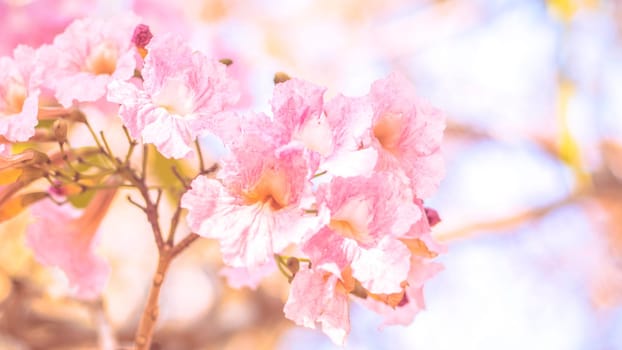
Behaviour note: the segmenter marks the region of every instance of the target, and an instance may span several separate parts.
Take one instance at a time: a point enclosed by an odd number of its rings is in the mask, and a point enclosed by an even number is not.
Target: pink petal
[[[131,42],[132,33],[137,23],[137,19],[133,15],[116,17],[108,20],[96,19],[83,19],[75,21],[68,26],[66,30],[55,38],[53,45],[43,49],[41,62],[46,66],[46,85],[54,89],[56,98],[65,107],[70,107],[74,101],[81,102],[94,102],[106,95],[107,85],[113,78],[124,81],[129,79],[133,76],[136,63],[134,58],[135,48]]]
[[[411,254],[407,247],[399,241],[390,237],[384,237],[375,248],[361,249],[359,254],[352,264],[353,277],[360,281],[362,286],[370,292],[376,294],[390,294],[402,292],[402,284],[407,278],[410,267],[410,260]]]
[[[145,143],[152,143],[167,158],[184,158],[191,154],[194,142],[201,133],[212,132],[219,136],[219,130],[228,128],[219,126],[225,121],[223,112],[235,105],[239,97],[238,84],[227,75],[226,66],[213,59],[209,59],[199,52],[193,52],[180,37],[168,35],[154,37],[147,46],[148,52],[142,72],[144,81],[141,85],[130,86],[126,83],[115,81],[109,84],[108,100],[121,104],[120,113],[121,118],[134,137],[141,136]]]
[[[338,278],[321,270],[310,270],[306,268],[302,268],[293,279],[289,296],[284,308],[285,316],[301,326],[315,329],[319,325],[324,333],[328,335],[332,341],[339,345],[344,345],[346,337],[350,330],[348,295],[337,288]]]
[[[389,137],[389,145],[383,143],[383,139],[376,139],[374,146],[380,150],[377,170],[389,170],[399,168],[403,169],[409,177],[416,195],[420,198],[428,198],[436,189],[444,173],[443,162],[440,150],[440,146],[445,125],[445,118],[442,112],[416,96],[413,85],[401,75],[394,73],[385,78],[377,81],[372,85],[369,96],[374,112],[374,136],[381,126],[383,133],[391,132],[383,137]]]
[[[31,213],[37,220],[28,226],[26,236],[27,244],[32,248],[38,261],[46,265],[57,266],[65,273],[70,283],[75,289],[76,296],[87,299],[95,298],[100,294],[108,278],[110,269],[107,263],[93,252],[96,239],[95,231],[89,230],[79,224],[80,212],[69,206],[59,206],[50,201],[42,201],[31,206]]]

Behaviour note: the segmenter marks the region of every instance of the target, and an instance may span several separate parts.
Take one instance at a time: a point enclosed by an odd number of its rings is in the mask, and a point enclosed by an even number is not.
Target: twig
[[[114,157],[111,149],[106,139],[103,131],[100,131],[100,135],[103,142],[104,143],[108,158],[110,158],[113,162],[117,161],[118,162]]]
[[[476,223],[463,227],[459,229],[435,235],[438,240],[444,242],[473,237],[477,234],[494,231],[506,231],[516,227],[526,222],[540,219],[546,216],[552,212],[567,205],[574,203],[585,195],[583,192],[568,196],[562,199],[541,207],[527,210],[518,214],[496,220]]]
[[[197,156],[199,160],[199,169],[200,173],[203,173],[205,171],[205,167],[203,157],[201,148],[199,140],[198,141],[198,137],[196,141],[195,139],[195,143],[197,151]]]
[[[175,211],[172,217],[168,235],[167,242],[169,244],[173,244],[174,242],[174,237],[177,230],[182,209],[181,204],[181,200],[179,200]]]
[[[200,237],[197,233],[191,233],[185,237],[177,244],[171,249],[171,255],[174,257],[180,253],[185,249],[192,243]]]
[[[146,177],[146,172],[148,156],[148,145],[144,144],[143,146],[142,163],[140,179],[143,181],[145,181]]]
[[[159,315],[159,296],[162,284],[165,278],[168,268],[173,257],[172,254],[161,254],[158,263],[157,269],[154,275],[148,297],[146,306],[142,315],[140,321],[136,334],[135,339],[136,350],[146,350],[150,349],[153,335],[153,331]]]
[[[172,166],[171,169],[175,177],[181,182],[184,187],[184,189],[188,189],[189,187],[189,186],[186,179],[181,175],[175,166]]]
[[[130,203],[134,205],[140,209],[144,212],[146,213],[147,212],[147,208],[141,205],[135,201],[134,201],[130,195],[129,196],[128,194],[127,199]]]

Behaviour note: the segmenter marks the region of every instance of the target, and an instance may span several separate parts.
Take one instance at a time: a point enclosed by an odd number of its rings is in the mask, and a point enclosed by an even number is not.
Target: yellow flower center
[[[384,149],[391,153],[396,154],[398,150],[399,143],[402,132],[402,128],[403,124],[402,119],[402,115],[400,114],[387,113],[380,118],[373,128],[373,133]]]
[[[354,197],[347,202],[332,215],[331,220],[328,226],[330,228],[344,237],[353,239],[362,243],[367,242],[371,239],[368,227],[371,221],[371,213],[368,202],[361,198]]]
[[[287,179],[283,173],[272,169],[263,172],[259,179],[249,191],[244,193],[243,194],[246,204],[251,204],[260,203],[267,204],[275,211],[286,207],[289,203],[290,197],[287,184]]]
[[[4,97],[5,106],[3,114],[8,115],[17,114],[21,112],[27,95],[27,91],[26,87],[22,84],[16,81],[12,81],[8,83],[8,88]]]
[[[86,70],[96,75],[105,74],[111,75],[115,72],[118,55],[117,46],[110,42],[103,42],[92,49],[86,60]]]

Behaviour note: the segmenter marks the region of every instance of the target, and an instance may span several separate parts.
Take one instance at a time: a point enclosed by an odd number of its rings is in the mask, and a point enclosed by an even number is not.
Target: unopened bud
[[[86,117],[84,114],[84,113],[77,109],[73,110],[72,110],[67,118],[69,120],[77,122],[84,123],[86,122]]]
[[[293,275],[295,275],[299,270],[300,266],[299,261],[297,258],[293,257],[289,257],[286,262],[287,267],[292,274]]]
[[[153,37],[153,36],[148,25],[142,24],[138,24],[134,30],[131,42],[138,48],[145,48],[150,41]]]
[[[229,65],[233,64],[233,60],[232,60],[228,58],[222,58],[224,59],[220,59],[219,62],[227,66],[231,66]]]
[[[430,227],[432,227],[441,222],[440,216],[439,216],[438,212],[434,209],[426,207],[425,209],[425,213],[429,223]]]
[[[27,207],[32,204],[38,201],[47,197],[47,193],[43,192],[34,192],[16,196],[3,203],[0,207],[0,223],[16,216],[20,213]]]
[[[67,140],[67,129],[68,129],[66,120],[58,119],[53,123],[52,127],[54,135],[56,139],[59,143],[65,143]]]
[[[277,84],[282,83],[291,79],[290,76],[283,72],[276,72],[274,76],[274,84]]]
[[[146,47],[149,43],[153,36],[148,25],[143,24],[139,24],[134,30],[132,38],[132,42],[136,47],[140,55],[144,59],[148,53]]]

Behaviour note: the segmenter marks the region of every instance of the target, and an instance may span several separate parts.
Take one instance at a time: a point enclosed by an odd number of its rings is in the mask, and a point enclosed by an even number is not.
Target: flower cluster
[[[421,293],[423,282],[437,270],[439,266],[426,261],[441,251],[430,238],[430,223],[421,202],[436,189],[443,172],[439,148],[444,126],[443,114],[416,98],[409,83],[401,76],[393,74],[374,83],[369,94],[359,98],[338,96],[324,104],[324,89],[306,81],[293,78],[276,85],[272,101],[272,118],[262,114],[241,115],[230,121],[222,137],[230,152],[222,161],[220,172],[214,177],[198,176],[182,199],[182,206],[188,209],[188,222],[193,230],[202,236],[220,240],[224,262],[231,267],[243,271],[227,270],[233,278],[270,271],[261,267],[267,264],[281,265],[292,281],[290,296],[285,306],[285,315],[298,324],[313,328],[317,325],[337,343],[342,344],[349,329],[348,302],[350,294],[384,315],[387,323],[408,323],[423,305]],[[256,284],[256,279],[248,279],[250,285]]]
[[[82,19],[74,22],[50,44],[37,49],[18,47],[11,58],[0,58],[0,156],[0,174],[13,170],[15,183],[0,189],[0,214],[6,213],[11,198],[18,198],[20,209],[30,204],[34,220],[27,232],[27,241],[41,263],[61,267],[80,297],[90,298],[100,293],[111,269],[93,252],[97,229],[119,186],[135,186],[147,202],[143,208],[161,241],[157,220],[151,218],[160,200],[161,189],[155,204],[151,202],[144,176],[137,175],[129,159],[134,146],[151,144],[163,157],[178,160],[192,157],[199,137],[208,132],[219,137],[228,150],[214,176],[201,168],[180,199],[180,208],[186,209],[185,220],[196,235],[219,240],[226,274],[233,286],[255,286],[266,275],[280,268],[292,285],[284,310],[286,317],[305,327],[320,327],[333,341],[342,345],[349,330],[349,304],[351,299],[384,316],[386,324],[408,324],[423,306],[422,286],[441,267],[430,260],[443,250],[431,239],[430,228],[439,221],[437,213],[423,204],[434,192],[444,172],[440,149],[444,126],[443,113],[416,97],[413,87],[404,77],[395,73],[373,83],[367,96],[324,98],[326,89],[303,80],[283,76],[274,87],[271,115],[235,110],[241,93],[226,64],[191,49],[182,38],[171,35],[154,35],[132,15],[111,20]],[[131,145],[124,161],[113,155],[102,133],[101,142],[80,110],[90,105],[111,109],[119,116]],[[86,123],[98,147],[67,152],[67,121]],[[26,141],[58,141],[60,154],[36,157],[34,153],[11,155],[10,144]],[[77,189],[97,191],[94,199],[82,210],[60,203]],[[13,196],[38,179],[47,179],[51,185],[47,193],[26,198]],[[72,162],[81,163],[92,153],[106,156],[106,162],[92,167],[100,173],[81,174]]]

